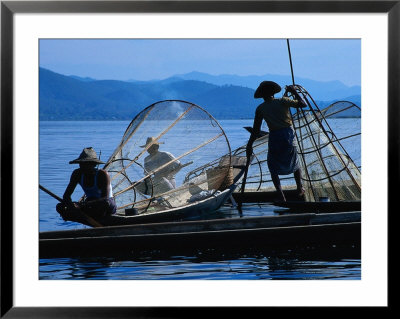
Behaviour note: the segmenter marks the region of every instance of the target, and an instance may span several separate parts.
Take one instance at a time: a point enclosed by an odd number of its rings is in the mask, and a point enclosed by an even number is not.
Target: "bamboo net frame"
[[[139,214],[188,205],[189,201],[194,195],[200,196],[202,192],[207,192],[208,197],[216,192],[227,178],[231,164],[231,151],[229,143],[224,131],[217,121],[204,109],[192,103],[180,100],[165,100],[153,104],[146,108],[135,117],[127,127],[120,143],[103,168],[109,172],[118,214],[124,214],[126,208],[137,208]],[[195,176],[189,172],[204,166],[201,176]],[[149,180],[152,187],[146,187]],[[147,142],[149,137],[152,137],[151,142]],[[153,145],[158,145],[155,152]]]

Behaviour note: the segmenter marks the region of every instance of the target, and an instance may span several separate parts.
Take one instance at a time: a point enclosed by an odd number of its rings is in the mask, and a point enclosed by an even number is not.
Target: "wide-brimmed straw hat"
[[[99,160],[95,151],[92,147],[87,147],[89,148],[84,148],[80,155],[77,159],[74,160],[69,162],[69,164],[89,163],[94,163],[103,164],[105,163]]]
[[[281,91],[281,89],[280,85],[272,81],[262,81],[259,86],[256,90],[254,94],[254,98],[261,98],[267,96],[271,96]]]
[[[143,148],[147,147],[150,144],[156,145],[165,144],[162,142],[154,141],[157,140],[153,137],[148,137],[146,141],[146,144],[139,147]]]

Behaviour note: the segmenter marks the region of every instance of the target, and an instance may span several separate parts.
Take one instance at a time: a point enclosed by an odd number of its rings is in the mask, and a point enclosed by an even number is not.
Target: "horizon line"
[[[58,72],[43,66],[38,67],[49,71],[55,73],[65,76],[70,77],[76,77],[84,79],[90,79],[94,81],[110,81],[133,82],[150,82],[163,81],[172,78],[176,77],[183,76],[194,73],[204,74],[206,75],[218,77],[223,76],[249,77],[277,76],[290,78],[290,75],[272,74],[267,74],[259,75],[253,74],[243,75],[223,73],[224,74],[212,74],[205,72],[195,70],[185,73],[176,74],[168,76],[164,78],[152,79],[148,80],[126,79],[127,80],[107,78],[101,79],[95,78],[88,76],[83,76],[72,74],[66,74]],[[361,87],[361,84],[348,85],[340,80],[335,79],[337,80],[320,81],[308,78],[302,77],[296,77],[305,80],[313,81],[323,83],[335,82],[339,82],[346,86],[350,88],[353,87]],[[181,80],[186,80],[185,78]]]

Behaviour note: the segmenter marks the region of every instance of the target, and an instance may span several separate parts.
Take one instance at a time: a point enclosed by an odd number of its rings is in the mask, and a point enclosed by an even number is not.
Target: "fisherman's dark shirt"
[[[257,107],[256,112],[256,116],[263,118],[266,122],[270,131],[278,130],[283,128],[290,127],[292,123],[290,111],[290,107],[297,107],[299,102],[295,100],[285,97],[281,97],[283,98],[269,100],[264,102]]]

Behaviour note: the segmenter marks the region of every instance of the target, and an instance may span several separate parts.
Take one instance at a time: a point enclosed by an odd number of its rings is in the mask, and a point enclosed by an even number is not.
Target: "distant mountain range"
[[[106,80],[96,80],[88,77],[68,76],[56,73],[40,67],[39,74],[39,93],[40,101],[39,114],[40,120],[127,120],[131,119],[144,108],[160,100],[171,99],[185,100],[201,106],[218,119],[234,119],[253,118],[255,109],[262,100],[253,98],[255,89],[262,80],[273,80],[283,87],[291,82],[291,78],[277,75],[251,76],[222,75],[216,76],[198,72],[178,75],[162,80],[142,81],[132,80],[128,81]],[[347,100],[361,106],[361,90],[360,86],[349,87],[338,81],[322,82],[298,78],[295,82],[306,88],[320,107],[325,107],[338,100]]]
[[[281,85],[282,89],[293,82],[291,76],[286,76],[267,74],[260,76],[256,76],[252,75],[248,76],[226,75],[214,75],[198,72],[192,72],[187,74],[177,75],[167,80],[177,79],[186,80],[193,80],[202,81],[220,86],[229,84],[232,85],[247,87],[255,90],[262,81],[267,80],[273,81]],[[355,95],[360,95],[361,87],[359,86],[353,86],[349,87],[338,81],[321,82],[303,78],[296,78],[296,83],[302,85],[312,95],[314,99],[327,101],[336,99],[339,97],[345,97]]]

